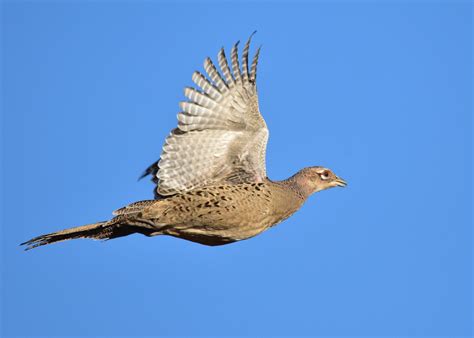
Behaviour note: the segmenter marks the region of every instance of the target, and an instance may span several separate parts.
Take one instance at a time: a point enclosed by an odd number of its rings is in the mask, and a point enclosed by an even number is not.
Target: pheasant
[[[244,46],[239,65],[238,41],[231,49],[230,67],[223,47],[218,54],[219,72],[209,57],[204,60],[206,76],[196,70],[191,78],[198,88],[185,88],[184,93],[188,100],[180,103],[181,111],[178,115],[178,125],[165,140],[160,159],[147,168],[142,177],[150,175],[155,184],[154,199],[135,202],[113,212],[114,217],[110,220],[72,228],[39,236],[21,244],[26,246],[26,250],[49,244],[78,238],[111,239],[137,233],[149,236],[167,235],[211,246],[222,245],[251,238],[288,218],[299,209],[311,194],[330,188],[346,186],[346,182],[329,169],[319,166],[304,168],[288,179],[280,181],[272,181],[266,176],[265,154],[269,133],[265,122],[259,110],[256,84],[257,68],[260,51],[258,47],[249,68],[248,56],[252,34]]]

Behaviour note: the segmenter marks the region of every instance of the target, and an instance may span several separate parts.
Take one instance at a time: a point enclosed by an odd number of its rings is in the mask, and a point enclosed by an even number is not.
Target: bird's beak
[[[347,185],[346,181],[339,177],[337,177],[334,182],[336,183],[336,186],[344,187],[348,186]]]

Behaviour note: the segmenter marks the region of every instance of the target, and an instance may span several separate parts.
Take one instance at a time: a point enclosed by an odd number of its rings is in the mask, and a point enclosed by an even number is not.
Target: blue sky
[[[80,1],[66,2],[7,1],[2,4],[2,289],[2,332],[3,336],[232,335],[393,336],[472,336],[472,6],[470,2],[287,2],[214,2],[188,3]],[[152,182],[136,179],[159,156],[163,139],[176,124],[178,104],[194,70],[201,70],[205,56],[215,57],[221,45],[229,49],[236,40],[244,40],[256,29],[253,50],[262,43],[258,77],[260,107],[270,129],[267,162],[269,178],[284,179],[306,165],[326,165],[349,182],[349,188],[324,191],[311,197],[300,211],[285,222],[255,238],[227,246],[207,247],[168,237],[148,238],[136,235],[103,243],[81,239],[24,253],[17,244],[36,235],[109,218],[111,211],[128,203],[152,197]]]

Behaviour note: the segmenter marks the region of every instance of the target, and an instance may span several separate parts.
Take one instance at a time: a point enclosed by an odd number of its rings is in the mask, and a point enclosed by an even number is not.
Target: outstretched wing
[[[257,50],[249,70],[248,58],[251,36],[244,47],[242,55],[242,68],[239,64],[238,41],[231,50],[231,66],[230,68],[223,47],[218,54],[218,61],[221,73],[217,69],[209,57],[203,64],[208,77],[196,71],[191,78],[200,89],[186,87],[184,93],[188,100],[180,103],[181,111],[178,115],[178,127],[174,129],[166,139],[160,159],[148,168],[144,175],[153,174],[153,181],[157,184],[156,197],[169,195],[193,189],[197,187],[220,183],[234,184],[246,182],[260,182],[266,177],[265,156],[268,133],[266,124],[259,111],[256,84],[256,73],[260,48]]]

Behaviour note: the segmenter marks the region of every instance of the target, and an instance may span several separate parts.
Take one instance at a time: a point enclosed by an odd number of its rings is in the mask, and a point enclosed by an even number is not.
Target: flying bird
[[[204,60],[204,68],[207,76],[197,71],[191,77],[197,88],[187,87],[184,91],[187,100],[180,103],[180,111],[177,116],[178,125],[165,140],[160,159],[147,168],[143,176],[151,175],[155,184],[154,199],[135,202],[113,212],[114,217],[109,220],[68,229],[36,237],[24,243],[26,250],[53,243],[80,238],[107,240],[138,233],[148,236],[167,235],[211,246],[222,245],[251,238],[286,219],[298,210],[311,194],[330,188],[346,186],[346,182],[329,169],[319,166],[304,168],[289,178],[281,181],[270,180],[266,173],[265,156],[269,131],[259,109],[256,82],[260,47],[256,52],[249,66],[249,50],[252,34],[244,47],[239,61],[238,42],[231,49],[229,62],[223,47],[218,53],[218,70],[209,57]]]

